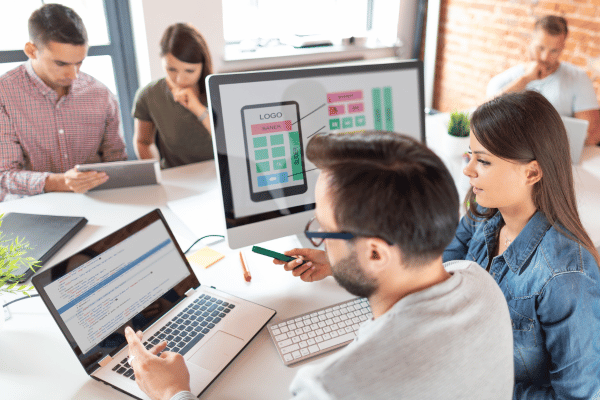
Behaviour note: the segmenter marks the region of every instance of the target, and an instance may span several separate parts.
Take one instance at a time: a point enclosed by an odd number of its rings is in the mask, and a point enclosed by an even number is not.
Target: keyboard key
[[[130,377],[133,373],[133,369],[128,369],[123,375],[126,377]]]
[[[354,340],[355,336],[353,333],[348,333],[329,340],[325,340],[322,342],[318,344],[319,348],[322,350],[324,350],[337,345],[344,343],[344,342]]]
[[[291,339],[286,339],[279,341],[278,344],[280,348],[288,346],[292,344],[292,343]]]
[[[294,360],[293,359],[293,357],[289,354],[285,354],[284,356],[284,360],[289,362],[290,361]]]
[[[302,356],[306,356],[309,355],[309,350],[307,348],[303,348],[299,351],[301,352]]]
[[[299,349],[299,345],[297,344],[292,344],[292,345],[285,347],[281,349],[282,354],[286,354],[294,351]]]
[[[295,351],[291,353],[293,354],[291,355],[295,358],[293,359],[297,359],[301,357],[301,353],[299,351]]]

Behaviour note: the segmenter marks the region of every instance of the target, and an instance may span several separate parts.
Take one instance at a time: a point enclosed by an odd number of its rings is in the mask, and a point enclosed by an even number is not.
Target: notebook
[[[156,184],[160,182],[161,176],[159,162],[156,160],[133,160],[129,161],[121,161],[90,164],[84,164],[76,166],[79,171],[92,171],[105,172],[110,178],[104,183],[91,189],[90,191],[127,187]]]
[[[144,332],[143,342],[147,348],[166,339],[168,343],[168,350],[183,354],[190,372],[192,393],[198,397],[245,347],[275,314],[273,310],[201,284],[176,241],[161,212],[157,209],[73,255],[53,267],[34,276],[32,282],[67,340],[74,354],[88,375],[136,398],[143,399],[149,398],[137,387],[133,371],[127,363],[128,349],[123,330],[128,326]]]
[[[586,120],[562,116],[561,117],[566,129],[570,147],[571,158],[573,164],[579,164],[587,136],[589,122]]]
[[[12,212],[4,215],[1,221],[0,230],[5,235],[4,239],[12,241],[17,237],[24,240],[29,243],[31,248],[24,256],[33,258],[39,261],[39,269],[55,254],[78,232],[87,224],[87,219],[83,217],[69,216],[39,215]],[[21,275],[20,279],[11,281],[23,282],[30,278],[35,272],[26,266],[22,266],[11,273],[16,276]]]

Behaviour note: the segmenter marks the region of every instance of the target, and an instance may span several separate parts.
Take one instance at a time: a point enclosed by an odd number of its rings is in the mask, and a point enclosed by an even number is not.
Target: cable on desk
[[[26,299],[35,297],[39,297],[39,294],[33,294],[29,296],[25,296],[11,301],[3,305],[3,307],[6,307],[18,301]]]
[[[217,237],[224,238],[224,236],[222,235],[207,235],[198,239],[190,246],[189,247],[185,252],[184,250],[184,254],[187,254],[197,243],[203,239],[204,239],[208,237]]]

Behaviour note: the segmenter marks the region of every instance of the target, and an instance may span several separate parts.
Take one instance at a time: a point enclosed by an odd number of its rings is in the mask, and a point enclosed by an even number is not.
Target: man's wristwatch
[[[208,109],[206,108],[204,112],[199,116],[198,115],[198,119],[201,123],[202,122],[208,117]]]

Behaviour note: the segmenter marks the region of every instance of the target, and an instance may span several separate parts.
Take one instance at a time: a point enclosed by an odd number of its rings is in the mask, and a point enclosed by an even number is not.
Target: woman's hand
[[[285,255],[297,258],[298,259],[286,263],[283,261],[273,259],[274,264],[283,265],[285,270],[292,271],[293,276],[298,276],[304,281],[309,282],[321,280],[328,276],[332,275],[331,269],[326,252],[320,250],[301,248],[302,249],[295,248],[284,253]]]
[[[200,101],[192,88],[186,88],[182,89],[175,89],[172,91],[175,101],[179,103],[198,117],[200,117],[207,109]]]

